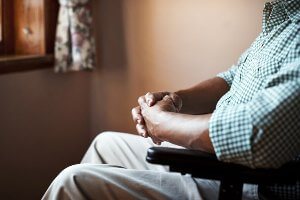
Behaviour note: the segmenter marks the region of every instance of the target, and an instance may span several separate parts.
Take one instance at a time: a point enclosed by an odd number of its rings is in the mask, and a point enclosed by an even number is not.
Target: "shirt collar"
[[[273,30],[273,28],[290,19],[293,22],[300,22],[300,0],[275,0],[265,4],[263,22],[263,34],[267,34]]]
[[[283,2],[282,3],[289,18],[294,22],[299,22],[300,20],[300,0],[283,0]]]
[[[270,2],[266,3],[264,8],[263,15],[263,33],[266,34],[267,34],[273,30],[273,28],[279,25],[284,22],[289,18],[287,13],[283,5],[282,4],[284,0],[277,0]]]

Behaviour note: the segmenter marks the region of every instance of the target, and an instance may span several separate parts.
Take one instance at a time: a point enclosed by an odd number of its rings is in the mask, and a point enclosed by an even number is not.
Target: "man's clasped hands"
[[[136,128],[139,135],[146,138],[150,136],[154,143],[159,145],[165,140],[161,136],[160,124],[161,120],[160,119],[164,118],[164,113],[169,112],[179,112],[182,106],[182,100],[176,93],[166,92],[158,92],[154,93],[148,93],[145,95],[138,98],[138,104],[140,105],[132,109],[132,118],[136,124]]]

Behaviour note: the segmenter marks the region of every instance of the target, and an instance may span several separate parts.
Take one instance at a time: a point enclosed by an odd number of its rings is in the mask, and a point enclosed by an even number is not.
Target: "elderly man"
[[[145,162],[146,150],[153,145],[151,138],[156,145],[175,146],[181,148],[199,149],[216,154],[221,161],[237,163],[254,168],[260,167],[267,168],[276,168],[291,160],[296,159],[300,154],[300,14],[300,0],[278,0],[264,5],[263,31],[248,50],[240,57],[239,62],[227,71],[188,89],[175,92],[165,92],[149,93],[139,98],[139,106],[131,110],[139,134],[149,139],[122,133],[102,133],[93,142],[83,159],[81,164],[67,168],[53,181],[43,198],[48,199],[217,199],[219,182],[193,178],[188,175],[183,176],[177,173],[170,173],[166,167],[152,165]],[[294,185],[273,185],[267,186],[245,185],[243,193],[243,199],[300,199],[300,184]]]

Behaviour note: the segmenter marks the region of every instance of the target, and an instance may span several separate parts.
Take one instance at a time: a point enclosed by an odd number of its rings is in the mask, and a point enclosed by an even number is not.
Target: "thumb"
[[[173,99],[168,95],[166,95],[163,99],[162,101],[168,104],[168,105],[172,105],[172,106],[176,113],[177,111],[178,113],[178,109],[174,103]]]
[[[170,97],[172,100],[178,112],[181,110],[182,106],[182,100],[177,94],[173,93],[172,94],[171,92]]]
[[[171,103],[175,105],[172,99],[169,95],[165,95],[167,96],[164,96],[162,100],[166,102]]]

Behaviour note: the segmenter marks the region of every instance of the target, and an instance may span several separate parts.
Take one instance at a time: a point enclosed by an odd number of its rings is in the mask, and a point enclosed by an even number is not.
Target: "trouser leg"
[[[141,170],[127,169],[109,166],[110,165],[88,164],[80,164],[65,169],[53,182],[46,193],[43,199],[56,200],[60,200],[74,199],[78,200],[85,199],[91,199],[95,200],[100,199],[162,199],[176,199],[180,200],[189,199],[201,199],[196,182],[189,176],[182,176],[177,173],[162,172],[147,170]]]
[[[81,162],[82,163],[105,164],[115,165],[130,169],[150,170],[163,171],[168,171],[168,168],[163,166],[158,165],[154,165],[146,162],[145,158],[146,158],[147,149],[151,147],[155,146],[150,139],[146,139],[140,136],[122,133],[112,132],[105,132],[100,134],[94,139],[92,143],[88,149]],[[179,148],[183,148],[166,142],[164,142],[162,146],[165,146]]]
[[[63,171],[53,182],[44,196],[44,199],[199,199],[216,200],[218,196],[219,183],[215,181],[199,179],[195,179],[189,176],[182,176],[176,173],[168,173],[168,168],[158,165],[152,165],[146,162],[145,159],[147,149],[154,146],[152,142],[141,137],[127,134],[106,132],[96,137],[89,148],[82,161],[83,164],[70,167]],[[253,187],[244,188],[245,199],[252,199]],[[165,142],[163,146],[180,147]],[[115,165],[124,167],[129,169],[121,169],[110,165]]]

